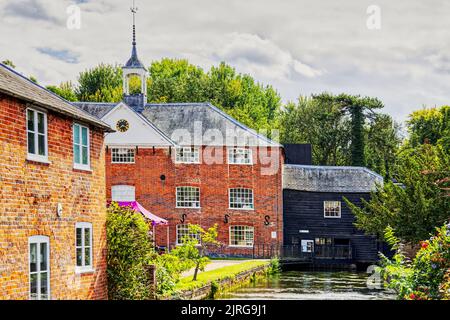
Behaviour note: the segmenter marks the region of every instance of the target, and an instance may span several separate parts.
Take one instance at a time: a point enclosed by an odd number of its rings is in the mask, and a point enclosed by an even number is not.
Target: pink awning
[[[153,214],[143,207],[142,205],[135,201],[136,202],[118,202],[118,205],[122,207],[130,207],[135,211],[139,212],[145,216],[143,217],[145,217],[152,221],[152,225],[169,225],[168,221]]]

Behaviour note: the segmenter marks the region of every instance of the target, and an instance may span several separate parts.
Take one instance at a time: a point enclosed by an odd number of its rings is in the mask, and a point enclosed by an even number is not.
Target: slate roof
[[[142,62],[139,59],[137,53],[136,45],[133,45],[132,54],[130,58],[125,65],[124,68],[145,69],[146,69]]]
[[[0,63],[0,92],[17,98],[52,111],[69,116],[75,119],[81,120],[85,122],[103,129],[110,132],[115,132],[112,128],[98,118],[73,105],[69,102],[18,73],[12,69],[5,65]]]
[[[281,145],[273,141],[240,123],[216,107],[208,103],[168,103],[166,104],[147,104],[143,107],[133,109],[153,124],[168,137],[169,137],[176,143],[182,145],[187,145],[186,141],[177,141],[176,134],[180,132],[179,130],[186,130],[191,139],[190,145],[207,145],[207,141],[199,139],[206,136],[205,133],[214,131],[221,134],[223,142],[218,145],[257,146],[264,146],[281,147]],[[102,118],[118,104],[88,103],[73,103],[77,106],[97,117]],[[200,137],[193,133],[200,132]]]
[[[383,178],[374,172],[364,167],[340,167],[293,165],[284,165],[283,176],[283,188],[287,189],[303,191],[318,192],[351,193],[368,193],[375,190],[376,184],[383,184]]]

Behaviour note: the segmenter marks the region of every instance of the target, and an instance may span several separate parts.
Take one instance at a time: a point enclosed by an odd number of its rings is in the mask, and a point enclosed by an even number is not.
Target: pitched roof
[[[132,50],[132,54],[130,58],[125,65],[124,68],[141,69],[146,69],[142,62],[139,59],[137,53],[136,45],[134,43]]]
[[[107,124],[102,121],[98,118],[84,111],[50,91],[44,88],[18,73],[5,65],[0,63],[0,92],[23,100],[52,111],[69,116],[75,119],[81,120],[92,125],[99,127],[106,131],[113,132],[114,130]]]
[[[211,134],[214,136],[213,131],[221,134],[223,141],[220,145],[233,145],[264,146],[281,147],[281,145],[273,141],[240,123],[216,107],[208,103],[169,103],[165,104],[147,104],[143,107],[133,109],[152,123],[168,137],[182,145],[184,141],[177,141],[176,137],[180,130],[185,130],[189,135],[191,139],[191,144],[198,145],[206,145],[208,141],[204,138]],[[91,114],[101,118],[114,108],[116,104],[74,103]],[[196,133],[200,133],[199,137]]]
[[[342,167],[320,166],[294,165],[284,165],[283,176],[283,188],[302,191],[319,192],[352,193],[368,193],[375,190],[377,184],[383,184],[383,178],[379,175],[368,169],[363,167]]]

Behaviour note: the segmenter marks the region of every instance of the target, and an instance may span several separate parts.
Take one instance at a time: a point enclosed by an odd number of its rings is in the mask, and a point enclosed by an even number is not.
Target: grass
[[[233,278],[240,273],[255,268],[269,264],[268,261],[255,260],[251,261],[247,261],[242,263],[213,270],[199,273],[196,282],[192,281],[192,276],[182,278],[175,288],[175,290],[179,291],[196,289],[208,284],[213,281],[220,281],[229,278]]]

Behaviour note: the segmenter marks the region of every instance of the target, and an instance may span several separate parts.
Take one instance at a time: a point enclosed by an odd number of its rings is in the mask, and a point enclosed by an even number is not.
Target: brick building
[[[134,37],[131,57],[123,68],[124,82],[124,100],[119,103],[77,103],[75,104],[118,130],[106,137],[106,164],[107,198],[111,201],[137,201],[154,214],[169,221],[169,227],[156,227],[156,245],[167,247],[179,244],[186,233],[188,224],[198,224],[205,228],[219,224],[219,239],[225,246],[222,253],[236,255],[248,255],[256,245],[280,245],[282,241],[282,171],[283,157],[282,146],[239,123],[209,103],[165,104],[148,104],[146,95],[147,71],[137,57],[136,42]],[[140,78],[140,93],[130,94],[130,77]]]
[[[68,103],[5,66],[0,64],[0,168],[0,299],[107,299],[106,268],[105,196],[104,133],[113,131],[108,125]]]

